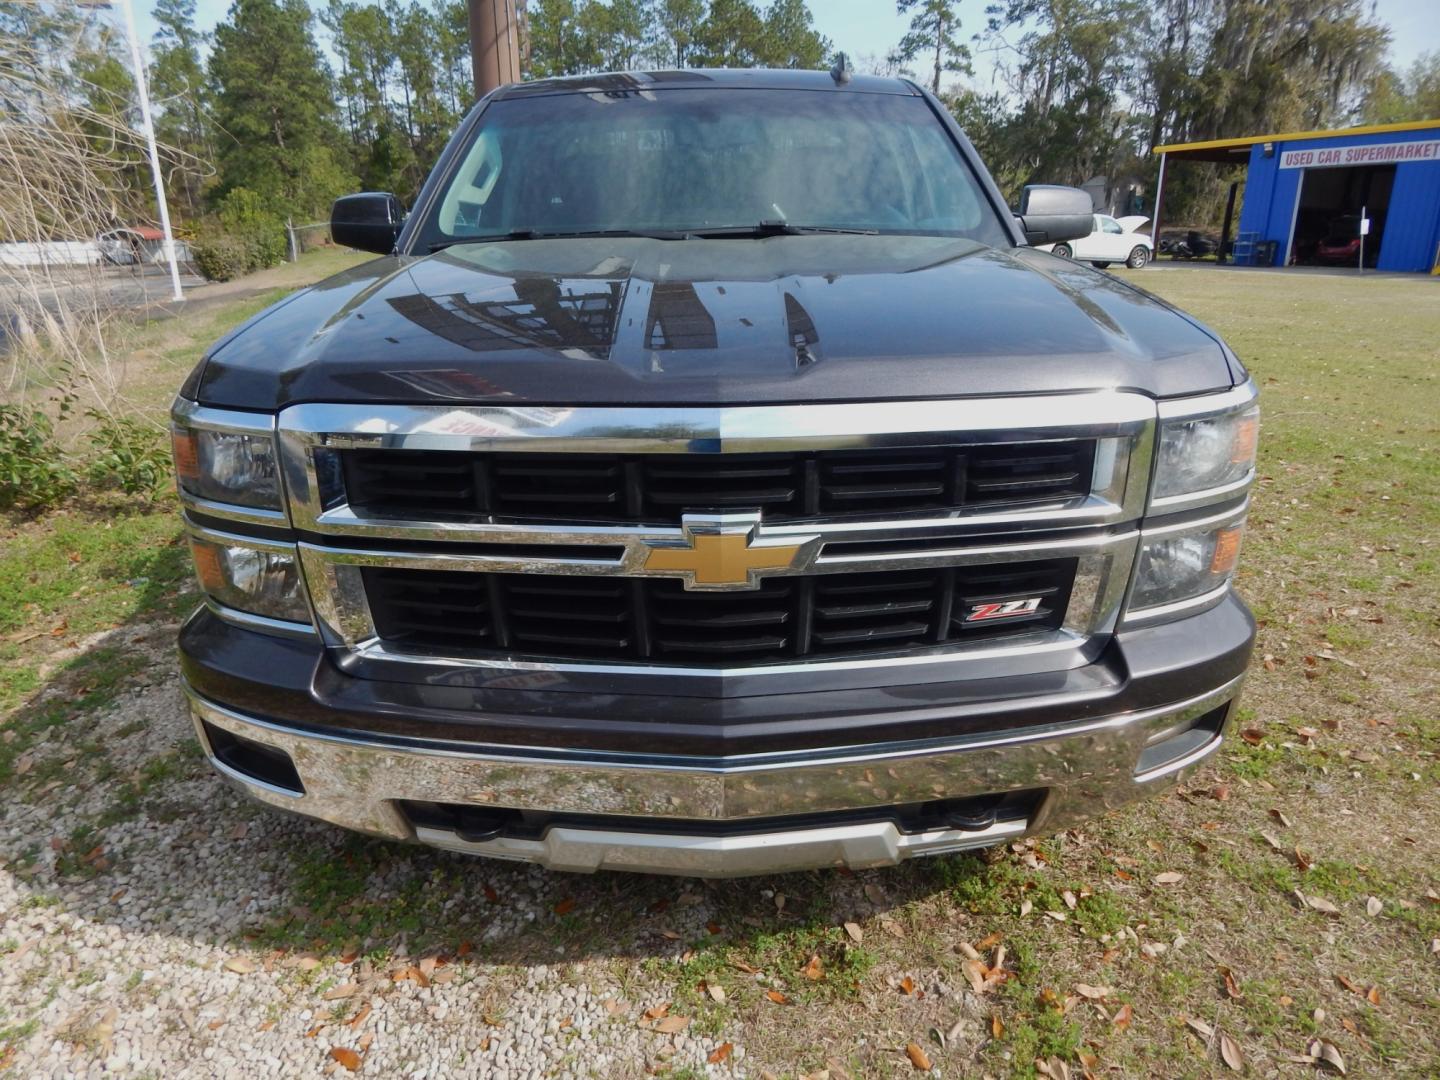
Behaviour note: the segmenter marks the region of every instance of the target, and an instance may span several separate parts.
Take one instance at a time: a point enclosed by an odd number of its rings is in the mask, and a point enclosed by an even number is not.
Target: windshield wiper
[[[752,225],[691,229],[690,235],[700,238],[763,238],[772,236],[822,234],[851,235],[878,235],[879,230],[871,228],[851,228],[830,226],[797,224],[768,218]]]
[[[795,224],[778,220],[763,220],[753,225],[723,226],[668,230],[619,229],[555,231],[528,228],[512,229],[505,233],[451,239],[430,244],[430,251],[434,252],[459,245],[544,239],[574,239],[616,237],[653,239],[671,241],[695,238],[709,239],[716,238],[761,238],[786,235],[833,234],[840,235],[878,235],[879,229],[853,228]]]
[[[519,228],[503,233],[451,239],[430,244],[430,251],[434,252],[459,245],[543,239],[573,239],[619,237],[664,240],[686,240],[692,233],[679,230],[644,230],[622,229],[584,230],[545,230],[529,228]]]

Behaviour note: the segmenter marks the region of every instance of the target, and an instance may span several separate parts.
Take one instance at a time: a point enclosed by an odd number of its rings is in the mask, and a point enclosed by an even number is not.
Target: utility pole
[[[147,143],[148,153],[156,195],[159,219],[163,235],[163,249],[169,268],[174,301],[184,300],[181,287],[173,237],[164,187],[163,176],[152,121],[146,73],[136,29],[131,0],[119,0],[125,19],[141,113],[141,127]]]
[[[502,85],[520,81],[519,40],[519,24],[516,0],[467,0],[468,18],[474,82],[477,96],[481,97]]]

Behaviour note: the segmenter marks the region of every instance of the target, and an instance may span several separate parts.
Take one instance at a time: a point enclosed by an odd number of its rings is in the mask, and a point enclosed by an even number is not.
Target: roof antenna
[[[829,73],[832,78],[837,85],[844,85],[850,82],[853,74],[853,68],[846,53],[840,52],[837,56],[836,60]]]

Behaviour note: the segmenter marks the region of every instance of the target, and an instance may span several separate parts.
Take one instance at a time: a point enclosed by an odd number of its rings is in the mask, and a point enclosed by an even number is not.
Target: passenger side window
[[[1100,216],[1098,219],[1104,232],[1111,234],[1121,234],[1123,231],[1116,220],[1107,216]]]

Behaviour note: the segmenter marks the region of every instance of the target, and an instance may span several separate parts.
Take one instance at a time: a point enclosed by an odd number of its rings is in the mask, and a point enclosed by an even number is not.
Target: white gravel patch
[[[712,1076],[746,1075],[745,1049],[736,1041],[723,1065],[706,1062],[724,1040],[688,1030],[668,1035],[644,1029],[643,1010],[665,1002],[671,987],[646,985],[639,962],[607,948],[600,889],[531,868],[385,844],[375,865],[360,866],[372,922],[360,956],[334,944],[307,956],[295,942],[280,950],[262,935],[296,913],[296,862],[335,859],[342,879],[347,841],[341,831],[260,808],[229,787],[200,763],[170,658],[157,646],[152,681],[128,691],[117,708],[52,729],[35,754],[37,760],[74,761],[56,780],[8,798],[0,813],[0,1070],[19,1077],[227,1077],[348,1075],[345,1050],[356,1053],[361,1075],[437,1078],[639,1077],[661,1064]],[[412,955],[406,898],[430,888],[451,890],[442,902],[427,894],[426,918],[455,919],[457,937],[449,955]],[[579,947],[554,934],[556,903],[583,887],[595,933]],[[135,816],[101,826],[77,850],[71,835],[111,811],[126,780],[139,777],[148,784]],[[702,934],[708,913],[702,898],[671,921]],[[105,746],[110,769],[104,780],[78,745],[93,738]],[[394,916],[394,924],[373,925],[375,906]],[[474,939],[462,947],[460,926]]]

